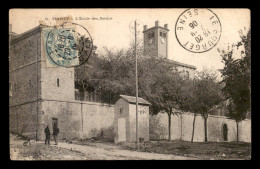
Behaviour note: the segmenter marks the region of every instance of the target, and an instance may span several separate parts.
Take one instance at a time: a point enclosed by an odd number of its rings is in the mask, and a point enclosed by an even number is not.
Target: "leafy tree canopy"
[[[249,30],[246,36],[241,30],[240,33],[241,41],[237,43],[237,50],[240,46],[244,46],[245,51],[241,51],[241,59],[234,59],[233,55],[234,47],[231,50],[227,51],[222,50],[221,57],[224,64],[224,68],[220,70],[223,79],[222,82],[224,85],[223,92],[225,96],[228,101],[228,111],[229,109],[228,117],[237,120],[235,121],[240,121],[246,118],[247,113],[250,112],[250,105],[251,83],[251,30]]]

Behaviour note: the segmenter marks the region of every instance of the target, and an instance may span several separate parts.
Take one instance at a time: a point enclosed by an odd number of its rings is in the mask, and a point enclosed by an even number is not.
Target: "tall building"
[[[57,122],[58,118],[57,111],[58,113],[57,106],[53,105],[50,109],[50,101],[70,101],[75,100],[74,77],[74,68],[54,67],[47,67],[46,63],[48,60],[45,55],[43,31],[45,27],[41,25],[19,35],[14,33],[10,30],[9,61],[9,92],[10,130],[11,131],[28,135],[35,135],[37,132],[37,137],[43,137],[44,133],[42,132],[48,123],[51,127],[53,122]]]
[[[155,26],[150,28],[147,27],[147,25],[144,25],[143,33],[144,41],[144,55],[148,55],[152,57],[165,59],[166,62],[173,65],[183,76],[190,78],[194,78],[194,73],[196,69],[196,67],[195,66],[182,63],[176,61],[170,60],[168,55],[169,47],[169,39],[168,32],[170,31],[168,28],[168,24],[164,24],[164,26],[163,27],[159,25],[159,21],[155,21]]]
[[[156,21],[154,27],[147,29],[147,25],[144,25],[144,31],[143,29],[144,37],[144,55],[147,55],[156,56],[168,59],[168,31],[169,31],[167,23],[166,25],[165,23],[164,27],[159,26],[159,21]]]

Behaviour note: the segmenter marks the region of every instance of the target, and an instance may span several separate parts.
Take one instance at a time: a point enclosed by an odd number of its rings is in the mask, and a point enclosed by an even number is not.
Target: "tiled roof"
[[[48,28],[48,26],[40,24],[40,25],[33,28],[23,33],[19,34],[16,34],[15,32],[15,37],[12,38],[10,42],[12,43],[10,44],[12,44],[22,39],[32,35],[33,34],[38,32],[42,30],[42,28]],[[12,33],[14,33],[13,31]]]
[[[131,103],[136,103],[136,97],[124,95],[120,95],[118,99],[117,100],[120,98],[122,98],[128,102]],[[150,103],[144,99],[139,97],[138,98],[138,104],[150,105]]]
[[[196,66],[191,65],[183,63],[176,61],[171,60],[166,58],[162,58],[153,56],[146,55],[145,57],[152,57],[152,58],[160,60],[169,64],[176,65],[177,66],[181,66],[196,70],[197,69]]]
[[[175,61],[167,59],[166,62],[180,66],[187,67],[192,69],[196,69],[196,67],[192,65],[187,64]]]

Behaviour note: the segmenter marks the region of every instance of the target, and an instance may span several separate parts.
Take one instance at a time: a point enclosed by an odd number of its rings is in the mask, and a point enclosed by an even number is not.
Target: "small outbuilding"
[[[124,141],[129,142],[135,142],[136,140],[136,97],[123,95],[121,95],[115,100],[114,105],[114,130],[116,134],[115,135],[115,143],[116,143]],[[149,139],[149,107],[150,103],[144,99],[139,97],[138,98],[138,135],[139,139],[143,137],[144,141],[148,141]]]

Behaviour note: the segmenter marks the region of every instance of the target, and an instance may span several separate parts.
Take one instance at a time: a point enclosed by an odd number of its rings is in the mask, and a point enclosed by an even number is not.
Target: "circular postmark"
[[[93,46],[93,42],[91,37],[87,29],[79,24],[66,22],[59,26],[55,26],[53,29],[49,30],[46,34],[46,50],[48,58],[53,64],[64,67],[75,67],[80,65],[87,61],[90,56],[92,52]]]
[[[178,18],[175,27],[175,35],[180,45],[185,49],[191,52],[198,53],[202,53],[211,50],[218,42],[221,36],[221,33],[222,29],[220,21],[216,14],[209,9],[186,9]]]

